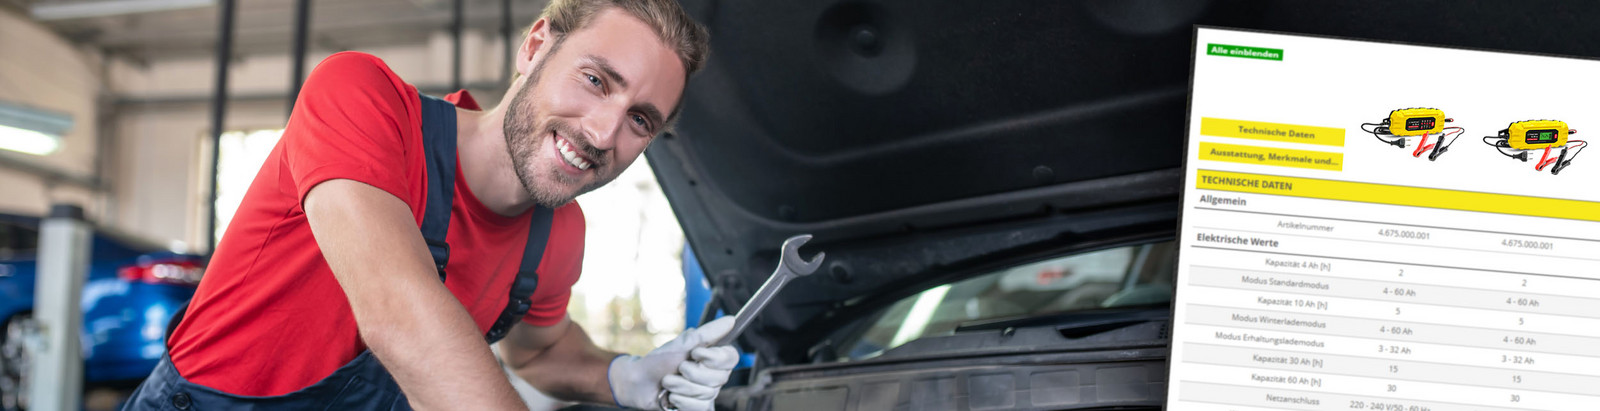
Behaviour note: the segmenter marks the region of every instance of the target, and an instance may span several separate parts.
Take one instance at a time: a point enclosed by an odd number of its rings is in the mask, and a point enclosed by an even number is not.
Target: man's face
[[[616,178],[639,156],[665,124],[667,116],[676,105],[684,87],[685,73],[681,60],[644,22],[614,8],[601,12],[585,28],[569,33],[560,41],[545,42],[543,56],[513,97],[504,121],[504,131],[515,172],[529,196],[542,206],[557,207]]]

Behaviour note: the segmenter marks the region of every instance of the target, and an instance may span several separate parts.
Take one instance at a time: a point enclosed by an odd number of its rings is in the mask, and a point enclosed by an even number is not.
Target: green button
[[[1252,47],[1209,43],[1207,54],[1211,55],[1235,57],[1281,61],[1283,57],[1283,49]]]

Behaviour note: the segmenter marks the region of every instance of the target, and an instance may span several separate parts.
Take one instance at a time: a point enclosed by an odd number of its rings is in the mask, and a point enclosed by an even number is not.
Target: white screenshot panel
[[[1600,153],[1585,153],[1589,129],[1600,139],[1600,61],[1580,59],[1202,28],[1197,31],[1190,112],[1167,409],[1178,410],[1600,410]]]

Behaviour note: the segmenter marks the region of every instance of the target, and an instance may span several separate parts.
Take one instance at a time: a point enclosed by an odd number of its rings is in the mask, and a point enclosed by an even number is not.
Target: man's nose
[[[603,106],[591,111],[585,119],[585,131],[589,133],[588,137],[593,147],[599,150],[610,150],[615,148],[617,135],[622,132],[621,127],[627,112]]]

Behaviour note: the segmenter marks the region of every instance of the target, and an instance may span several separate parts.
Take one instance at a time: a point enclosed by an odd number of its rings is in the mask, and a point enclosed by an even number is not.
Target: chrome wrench
[[[735,316],[734,324],[728,333],[721,338],[706,346],[711,347],[731,344],[785,285],[793,279],[811,274],[819,268],[825,257],[825,252],[820,252],[809,262],[799,256],[799,248],[813,237],[809,233],[788,238],[783,244],[779,263],[774,272]],[[668,398],[668,391],[663,389],[658,392],[657,400],[659,408],[663,411],[679,411]]]

